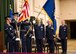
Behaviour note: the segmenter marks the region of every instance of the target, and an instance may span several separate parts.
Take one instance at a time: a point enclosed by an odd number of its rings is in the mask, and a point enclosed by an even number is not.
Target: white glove
[[[15,39],[15,36],[12,38]]]
[[[45,38],[42,39],[45,40]]]
[[[24,36],[26,37],[26,33]]]
[[[37,22],[34,20],[33,23],[34,24]]]
[[[14,40],[19,41],[20,41],[20,38],[17,38]]]

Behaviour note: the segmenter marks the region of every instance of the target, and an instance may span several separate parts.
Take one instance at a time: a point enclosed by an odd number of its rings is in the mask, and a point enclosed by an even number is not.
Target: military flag
[[[49,20],[53,23],[54,31],[56,31],[56,20],[54,15],[55,11],[55,1],[53,0],[47,0],[43,7],[44,10],[48,16]]]

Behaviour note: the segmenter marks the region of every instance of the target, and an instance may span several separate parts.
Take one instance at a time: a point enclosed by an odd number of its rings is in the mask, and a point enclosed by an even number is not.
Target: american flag
[[[28,17],[29,19],[29,5],[28,0],[25,0],[25,2],[23,6],[23,8],[20,14],[18,21],[19,22],[26,20]]]

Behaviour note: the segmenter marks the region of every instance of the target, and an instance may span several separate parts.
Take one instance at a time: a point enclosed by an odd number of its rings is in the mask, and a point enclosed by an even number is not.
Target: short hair
[[[6,16],[5,19],[6,21],[9,17],[10,19],[10,16]]]

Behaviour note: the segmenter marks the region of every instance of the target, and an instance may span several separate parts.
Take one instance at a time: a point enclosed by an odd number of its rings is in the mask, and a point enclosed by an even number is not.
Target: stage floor
[[[67,54],[76,54],[76,39],[69,39],[67,42]],[[59,53],[61,54],[62,50],[59,50]]]
[[[76,39],[72,40],[74,39],[71,39],[67,41],[67,49],[68,53],[75,53],[76,54]]]

